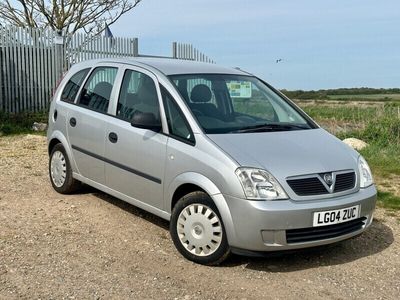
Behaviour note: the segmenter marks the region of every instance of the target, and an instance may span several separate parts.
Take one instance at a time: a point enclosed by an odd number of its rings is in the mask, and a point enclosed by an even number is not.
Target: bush
[[[400,146],[400,119],[394,118],[385,117],[383,118],[375,119],[368,122],[364,130],[362,131],[361,136],[364,139],[369,143],[374,143],[383,146],[396,145]]]
[[[15,114],[5,113],[0,111],[0,131],[3,135],[7,135],[25,133],[32,132],[31,128],[34,122],[38,122],[47,123],[48,116],[48,112],[46,111],[31,113],[26,112]]]

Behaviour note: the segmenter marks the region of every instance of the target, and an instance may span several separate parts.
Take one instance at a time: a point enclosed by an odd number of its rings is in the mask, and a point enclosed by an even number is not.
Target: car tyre
[[[184,257],[196,263],[207,265],[217,265],[223,262],[230,254],[230,249],[222,219],[217,208],[211,198],[205,192],[193,192],[186,195],[179,200],[173,209],[170,224],[170,233],[175,246]]]
[[[65,150],[61,143],[57,143],[53,148],[50,154],[49,161],[49,175],[51,183],[54,189],[58,192],[62,194],[69,194],[74,192],[80,187],[81,183],[77,180],[73,178],[72,174],[72,170],[70,162]]]

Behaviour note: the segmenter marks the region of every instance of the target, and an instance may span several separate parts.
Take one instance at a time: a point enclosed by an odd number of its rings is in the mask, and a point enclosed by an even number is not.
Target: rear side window
[[[105,113],[107,112],[112,90],[117,73],[118,69],[114,67],[98,67],[93,70],[88,79],[82,91],[78,104],[86,107],[92,110],[100,112]]]
[[[81,70],[72,76],[65,86],[62,92],[61,99],[62,101],[69,102],[73,103],[81,86],[84,80],[90,69],[88,68],[86,69]]]

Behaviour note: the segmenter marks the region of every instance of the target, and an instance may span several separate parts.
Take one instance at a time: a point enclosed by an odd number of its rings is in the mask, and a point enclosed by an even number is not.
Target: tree
[[[106,25],[110,25],[117,21],[122,15],[128,12],[138,5],[143,0],[0,0],[0,23],[11,24],[21,27],[44,28],[50,28],[58,32],[62,32],[65,34],[72,34],[80,30],[95,34],[103,31]]]

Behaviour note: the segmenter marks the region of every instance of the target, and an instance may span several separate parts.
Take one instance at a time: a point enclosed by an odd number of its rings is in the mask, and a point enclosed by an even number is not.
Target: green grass
[[[320,105],[316,104],[317,105],[308,105],[303,107],[307,114],[317,121],[322,120],[330,119],[344,121],[351,121],[358,122],[363,121],[367,119],[375,118],[377,114],[382,115],[389,112],[381,111],[376,107],[368,107],[362,108],[355,106],[349,106],[345,105],[339,106]],[[397,110],[393,108],[387,108],[387,110],[394,110],[389,114],[393,114]]]
[[[400,197],[396,196],[391,193],[387,192],[378,191],[378,205],[385,208],[396,210],[400,210]]]
[[[47,123],[48,115],[47,111],[32,113],[26,113],[12,114],[4,113],[0,111],[0,135],[11,135],[31,133],[32,131],[32,126],[34,122],[40,122]]]
[[[365,157],[369,164],[373,172],[375,177],[377,176],[381,177],[388,176],[392,174],[400,176],[400,148],[398,145],[394,145],[385,147],[375,144],[371,144],[360,152]]]

